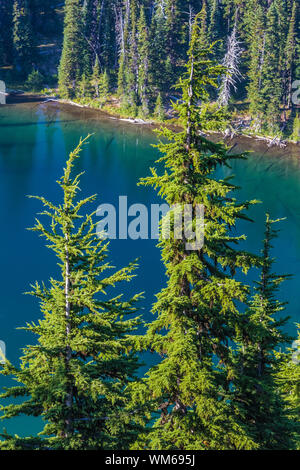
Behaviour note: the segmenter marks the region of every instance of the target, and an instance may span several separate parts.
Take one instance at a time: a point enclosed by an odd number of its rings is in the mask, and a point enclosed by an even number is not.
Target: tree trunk
[[[73,428],[72,406],[73,404],[73,387],[71,382],[70,384],[69,370],[70,372],[70,363],[72,352],[71,348],[69,344],[69,338],[71,331],[70,317],[71,317],[70,290],[71,286],[70,277],[70,272],[69,251],[68,246],[69,238],[67,233],[65,236],[66,243],[65,248],[66,259],[65,264],[65,306],[66,328],[66,348],[65,359],[67,378],[67,395],[65,404],[67,409],[66,428],[65,437],[69,437],[72,432]]]

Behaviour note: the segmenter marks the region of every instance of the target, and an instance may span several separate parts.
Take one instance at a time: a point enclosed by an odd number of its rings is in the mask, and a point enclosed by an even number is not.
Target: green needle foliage
[[[84,68],[86,52],[85,48],[84,29],[80,0],[66,0],[65,11],[64,38],[62,53],[58,73],[59,88],[62,98],[71,98],[75,96],[76,88],[81,77]]]
[[[240,131],[289,138],[297,110],[297,101],[294,97],[295,88],[300,77],[299,42],[299,0],[82,0],[0,0],[0,62],[2,79],[7,81],[24,80],[33,69],[39,70],[46,78],[51,74],[51,83],[55,80],[58,62],[59,93],[62,98],[80,100],[82,104],[91,104],[90,90],[86,87],[86,93],[82,97],[82,88],[78,86],[83,77],[94,80],[93,67],[97,58],[101,74],[107,71],[111,96],[117,92],[119,101],[115,107],[121,106],[121,114],[133,117],[148,117],[154,113],[156,98],[161,92],[164,105],[168,108],[174,94],[172,87],[182,74],[188,51],[194,17],[199,12],[200,33],[199,38],[204,48],[217,40],[212,56],[219,64],[224,58],[229,39],[234,43],[232,32],[234,28],[241,43],[241,48],[231,48],[230,61],[237,66],[235,72],[240,78],[230,100],[231,125]],[[93,97],[97,100],[92,107],[103,106],[96,87]],[[216,92],[210,100],[216,99]],[[49,44],[58,44],[52,48]]]
[[[259,281],[255,283],[255,294],[246,313],[240,333],[240,346],[235,363],[235,375],[236,373],[234,400],[235,406],[239,407],[245,426],[249,428],[249,433],[262,449],[274,450],[293,449],[293,442],[292,438],[295,432],[295,426],[288,417],[285,409],[283,397],[278,388],[276,380],[282,363],[275,350],[292,339],[282,331],[282,327],[287,323],[288,318],[278,318],[278,314],[284,310],[286,304],[276,299],[279,287],[289,276],[274,274],[272,270],[275,261],[270,254],[272,247],[272,240],[277,237],[277,232],[272,225],[280,220],[271,220],[267,214],[265,228],[265,238],[263,243],[261,272]]]
[[[111,267],[107,259],[108,243],[98,237],[91,215],[81,216],[80,211],[88,203],[95,202],[95,195],[79,201],[75,198],[79,190],[79,174],[72,178],[72,170],[86,139],[70,154],[63,176],[58,182],[63,192],[63,203],[56,206],[42,197],[36,198],[42,201],[45,209],[41,214],[50,217],[50,226],[45,226],[38,219],[33,229],[46,239],[48,248],[56,254],[61,272],[61,280],[50,279],[49,287],[35,283],[31,294],[39,300],[42,317],[37,324],[27,324],[25,329],[37,336],[37,344],[25,347],[19,369],[6,361],[1,374],[15,378],[19,385],[7,388],[0,398],[22,398],[22,402],[2,406],[3,418],[12,418],[19,415],[42,416],[46,424],[40,436],[26,439],[4,435],[4,442],[0,442],[0,449],[28,449],[126,449],[135,438],[140,426],[134,424],[130,405],[130,395],[126,388],[134,379],[139,363],[133,347],[134,333],[140,322],[134,315],[139,294],[126,301],[121,295],[111,296],[111,288],[123,281],[127,282],[132,279],[136,265],[132,264],[118,271],[108,274]]]
[[[203,247],[194,250],[186,248],[187,236],[177,240],[172,234],[169,240],[161,237],[160,245],[168,279],[167,286],[158,295],[152,312],[158,316],[149,326],[146,337],[140,343],[161,357],[159,364],[151,368],[144,382],[135,388],[140,402],[152,401],[154,415],[154,425],[150,432],[145,434],[136,447],[154,449],[249,449],[257,447],[239,424],[227,398],[231,384],[227,376],[227,369],[230,364],[230,352],[229,343],[235,339],[235,330],[241,316],[235,303],[247,301],[248,287],[234,278],[237,271],[247,272],[252,265],[259,263],[259,258],[236,248],[239,242],[245,238],[231,233],[238,219],[245,219],[244,211],[256,201],[239,203],[231,195],[237,188],[227,179],[216,179],[215,170],[223,165],[229,167],[230,160],[244,158],[243,155],[229,155],[228,148],[221,144],[215,144],[201,136],[200,129],[208,124],[222,122],[222,112],[218,111],[211,115],[203,114],[198,102],[203,103],[208,99],[207,87],[217,87],[218,78],[225,70],[209,59],[213,49],[202,50],[199,38],[201,34],[201,15],[197,15],[194,23],[186,71],[177,88],[181,90],[182,96],[180,103],[174,105],[184,129],[177,133],[163,127],[158,133],[162,138],[158,147],[163,156],[157,161],[164,165],[164,172],[160,177],[156,169],[152,169],[152,176],[143,179],[141,184],[154,187],[169,205],[183,208],[186,203],[192,206],[194,228],[197,205],[204,205],[205,242]],[[171,210],[173,219],[176,210]]]
[[[33,57],[33,39],[30,22],[30,13],[28,0],[15,0],[13,6],[13,35],[14,57],[14,63],[17,70],[21,77],[26,76],[32,67]]]
[[[287,353],[277,353],[276,356],[281,362],[279,370],[276,376],[277,385],[284,398],[286,406],[286,413],[294,425],[292,436],[294,440],[297,450],[300,450],[300,374],[300,332],[298,329],[298,339],[293,344],[293,348],[289,349]]]

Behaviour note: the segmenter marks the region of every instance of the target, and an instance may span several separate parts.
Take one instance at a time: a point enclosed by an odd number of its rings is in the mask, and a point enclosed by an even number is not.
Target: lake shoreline
[[[30,104],[31,103],[35,105],[39,104],[55,104],[64,108],[68,108],[75,112],[77,111],[84,110],[93,114],[107,119],[116,120],[125,124],[140,126],[148,129],[153,132],[154,129],[164,126],[174,129],[181,129],[173,123],[169,124],[166,122],[161,123],[154,121],[145,121],[141,119],[126,118],[113,114],[101,109],[97,109],[87,105],[83,105],[69,100],[65,100],[53,97],[47,97],[37,94],[25,94],[10,95],[6,105]],[[217,142],[221,140],[227,145],[237,152],[243,152],[247,151],[250,153],[271,155],[275,157],[283,157],[284,155],[293,156],[300,158],[300,145],[294,142],[286,140],[285,146],[275,145],[269,146],[270,140],[266,137],[243,134],[239,134],[233,137],[226,137],[223,133],[214,131],[206,131],[205,136],[210,138],[212,141]]]

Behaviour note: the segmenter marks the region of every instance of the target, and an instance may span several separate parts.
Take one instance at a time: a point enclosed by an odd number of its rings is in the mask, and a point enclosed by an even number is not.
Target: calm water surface
[[[25,229],[33,225],[35,215],[41,208],[39,202],[26,198],[28,194],[41,195],[55,202],[59,201],[60,191],[55,182],[61,175],[66,156],[77,144],[80,137],[93,133],[78,163],[78,169],[86,171],[81,182],[82,196],[98,193],[98,198],[94,208],[103,202],[117,204],[119,195],[128,195],[128,204],[141,203],[148,205],[159,201],[153,190],[136,186],[140,177],[146,176],[157,155],[157,151],[150,146],[155,140],[155,135],[147,128],[118,121],[100,116],[93,112],[50,104],[33,103],[4,106],[0,107],[0,168],[1,274],[0,339],[6,342],[8,359],[17,362],[23,346],[34,340],[28,333],[15,329],[30,321],[36,321],[39,317],[39,309],[36,300],[24,294],[35,280],[41,281],[57,274],[56,260],[52,253],[44,247],[43,240],[34,233]],[[285,150],[275,156],[265,149],[258,154],[251,154],[247,161],[234,163],[232,171],[226,170],[224,174],[234,173],[236,184],[242,187],[238,199],[258,199],[263,202],[249,212],[255,223],[241,223],[238,228],[247,233],[248,238],[244,248],[258,252],[263,234],[264,213],[268,210],[273,218],[286,217],[286,221],[281,223],[281,233],[274,249],[274,255],[277,259],[276,268],[279,273],[293,273],[293,278],[282,287],[281,298],[290,302],[287,311],[291,318],[288,330],[295,335],[295,322],[300,321],[300,298],[299,294],[300,273],[300,155],[293,155]],[[120,267],[139,257],[140,265],[136,278],[130,287],[126,285],[128,295],[145,290],[145,299],[141,304],[145,318],[151,320],[150,307],[165,280],[156,241],[144,241],[112,241],[111,246],[111,261],[115,266]],[[33,433],[40,429],[40,421],[31,419],[20,418],[4,424],[9,432],[28,435],[28,429]],[[248,283],[256,275],[253,271],[248,278]],[[0,377],[0,387],[6,383]]]

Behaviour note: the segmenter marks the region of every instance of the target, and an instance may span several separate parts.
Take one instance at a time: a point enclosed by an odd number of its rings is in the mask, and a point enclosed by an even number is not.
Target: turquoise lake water
[[[26,198],[28,194],[41,195],[55,202],[59,201],[60,192],[55,182],[61,175],[66,156],[77,144],[80,137],[94,133],[78,164],[78,169],[86,171],[81,182],[82,196],[98,193],[98,198],[93,211],[101,203],[117,204],[119,195],[128,195],[128,204],[141,203],[148,205],[159,201],[153,190],[136,186],[139,178],[147,175],[157,156],[157,151],[151,147],[156,138],[152,131],[144,126],[134,125],[103,117],[91,111],[51,104],[34,103],[0,106],[0,168],[1,274],[0,339],[6,343],[7,357],[13,362],[17,362],[21,352],[21,348],[34,340],[29,334],[16,328],[39,318],[38,304],[32,297],[23,295],[35,280],[41,281],[57,274],[55,257],[44,245],[43,240],[34,233],[25,229],[33,225],[35,215],[41,208],[39,202]],[[286,313],[292,317],[287,330],[294,335],[296,331],[295,322],[300,322],[300,298],[298,294],[300,282],[300,157],[295,151],[293,156],[285,150],[275,156],[265,148],[259,153],[250,155],[248,160],[234,163],[232,171],[226,170],[223,174],[234,173],[235,183],[243,188],[238,193],[238,199],[258,199],[263,202],[248,213],[256,223],[241,223],[237,229],[249,236],[244,247],[258,253],[263,235],[264,214],[268,210],[272,218],[286,217],[286,221],[280,224],[281,233],[273,252],[277,259],[276,268],[279,273],[291,273],[294,277],[284,285],[281,292],[281,299],[289,301]],[[119,268],[140,257],[140,269],[130,287],[126,286],[128,294],[145,291],[145,299],[140,305],[146,320],[151,320],[150,310],[154,297],[165,281],[164,274],[155,240],[123,241],[111,241],[111,262]],[[5,424],[8,431],[22,435],[35,432],[41,428],[38,420],[20,418]],[[251,272],[248,279],[249,284],[256,273]],[[6,385],[4,379],[0,377],[0,386]]]

